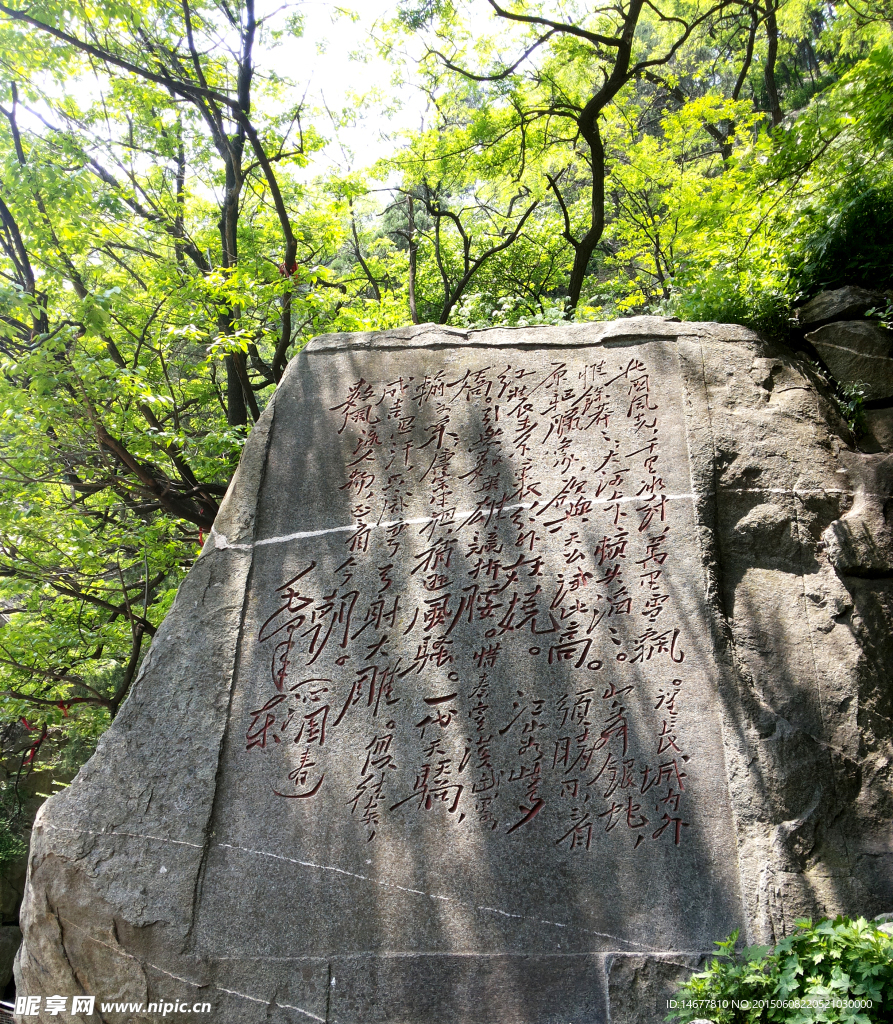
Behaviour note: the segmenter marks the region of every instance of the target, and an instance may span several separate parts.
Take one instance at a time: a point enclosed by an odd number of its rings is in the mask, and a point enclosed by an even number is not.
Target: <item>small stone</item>
[[[893,936],[893,913],[883,913],[875,917],[872,923],[875,924],[878,929],[888,935]]]
[[[893,451],[893,408],[886,408],[882,409],[867,409],[863,412],[867,432],[874,440],[879,448],[888,451]]]
[[[879,325],[867,321],[834,322],[806,335],[806,339],[813,344],[834,378],[840,384],[867,384],[867,400],[893,397],[893,361],[890,357],[893,344],[893,332]]]
[[[886,305],[887,299],[883,293],[871,291],[857,286],[846,286],[835,290],[822,292],[797,310],[797,317],[801,326],[814,330],[821,326],[835,321],[858,320],[871,308]]]

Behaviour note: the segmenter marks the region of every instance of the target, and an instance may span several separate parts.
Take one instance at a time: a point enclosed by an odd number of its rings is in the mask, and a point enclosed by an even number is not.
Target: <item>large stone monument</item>
[[[742,328],[642,318],[603,324],[465,332],[436,326],[318,338],[294,361],[252,436],[213,532],[154,642],[132,696],[73,786],[47,803],[35,826],[17,977],[20,993],[92,994],[104,1000],[211,1002],[215,1024],[259,1022],[354,1024],[588,1024],[661,1021],[670,984],[737,927],[749,940],[775,941],[799,916],[892,910],[890,625],[893,615],[884,454],[860,454],[817,376]],[[159,1019],[149,1010],[105,1014],[108,1022]]]

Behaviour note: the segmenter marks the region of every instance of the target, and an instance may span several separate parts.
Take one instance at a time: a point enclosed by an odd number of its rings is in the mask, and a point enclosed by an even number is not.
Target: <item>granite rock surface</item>
[[[92,994],[103,1000],[211,1002],[215,1024],[324,1021],[333,1024],[595,1024],[662,1021],[671,988],[736,927],[751,942],[774,943],[801,917],[893,911],[893,695],[893,571],[889,533],[889,456],[860,454],[822,382],[807,365],[743,328],[642,317],[608,323],[468,332],[435,326],[318,338],[293,361],[250,440],[213,532],[154,641],[130,698],[73,785],[47,802],[35,823],[16,974],[19,993]],[[104,1014],[109,1024],[160,1019],[146,1009]]]
[[[838,384],[866,385],[866,397],[873,400],[893,397],[893,331],[879,324],[868,321],[843,321],[829,324],[807,334],[806,339],[812,343]]]
[[[797,320],[801,326],[813,330],[836,321],[857,320],[862,318],[869,309],[886,306],[887,298],[886,293],[869,290],[855,285],[848,285],[838,289],[823,291],[797,310]]]

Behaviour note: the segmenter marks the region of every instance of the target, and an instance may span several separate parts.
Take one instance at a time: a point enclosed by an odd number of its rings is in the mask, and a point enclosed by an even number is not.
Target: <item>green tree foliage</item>
[[[24,719],[32,739],[23,756],[35,760],[48,733],[95,737],[125,699],[152,637],[214,521],[252,422],[261,414],[291,355],[314,334],[424,322],[521,325],[651,312],[741,322],[784,338],[792,301],[849,279],[890,287],[893,108],[893,9],[885,3],[820,4],[812,0],[668,0],[583,3],[576,0],[400,0],[375,41],[406,89],[420,90],[428,103],[422,127],[406,133],[378,165],[323,173],[312,167],[328,143],[305,87],[272,71],[271,52],[301,32],[300,9],[255,9],[255,0],[138,0],[98,5],[86,0],[0,0],[0,703],[5,721]]]
[[[400,258],[388,237],[371,238],[363,223],[364,187],[351,180],[302,185],[302,168],[323,142],[294,100],[295,86],[257,68],[255,55],[273,42],[273,27],[245,4],[39,5],[0,8],[2,184],[0,191],[0,438],[0,589],[6,621],[0,630],[0,678],[5,716],[25,719],[39,744],[43,725],[92,734],[121,706],[148,644],[214,520],[247,434],[297,346],[321,330],[378,327],[407,319],[398,272],[387,288],[369,281]]]
[[[438,135],[453,160],[469,151],[469,144],[518,181],[541,182],[558,208],[560,234],[573,255],[566,283],[568,306],[577,308],[592,260],[607,227],[606,182],[618,146],[625,144],[632,111],[629,100],[654,114],[654,105],[633,87],[640,82],[673,89],[671,69],[678,54],[697,31],[735,5],[723,0],[655,5],[636,0],[621,4],[514,4],[507,7],[489,0],[498,25],[515,30],[493,38],[476,38],[457,30],[458,6],[450,4],[403,8],[403,21],[413,28],[430,22],[433,27],[427,49],[428,89],[438,100]],[[462,131],[452,110],[439,101],[442,95],[462,96],[462,92],[474,92],[468,142],[457,137]],[[516,229],[523,227],[523,215],[515,218]]]
[[[564,240],[564,255],[545,278],[540,301],[561,296],[578,317],[670,308],[680,295],[694,294],[694,304],[762,326],[785,321],[782,309],[799,290],[790,254],[811,249],[823,216],[835,220],[842,201],[834,190],[853,177],[853,163],[872,166],[866,178],[874,186],[886,163],[890,127],[889,78],[884,55],[890,39],[890,19],[853,5],[817,5],[806,0],[597,4],[501,4],[493,0],[421,4],[405,1],[399,22],[422,40],[421,69],[433,112],[428,134],[438,140],[437,154],[416,148],[411,168],[399,152],[393,162],[417,183],[473,158],[486,176],[478,194],[493,186],[493,175],[540,198],[536,218]],[[733,296],[718,307],[705,296],[725,292],[731,278]],[[755,302],[760,311],[752,318],[739,311]],[[516,243],[529,236],[523,225]]]

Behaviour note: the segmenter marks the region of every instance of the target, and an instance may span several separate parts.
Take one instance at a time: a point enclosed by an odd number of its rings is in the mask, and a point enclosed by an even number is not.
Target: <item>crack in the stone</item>
[[[142,968],[147,967],[165,976],[197,989],[204,990],[211,989],[229,994],[250,1001],[268,1005],[270,999],[263,999],[233,990],[227,989],[212,982],[208,983],[200,983],[173,973],[148,961],[144,961],[120,947],[113,946],[91,934],[85,929],[54,913],[58,921],[64,921],[67,926],[79,932],[89,940],[127,959],[132,960]],[[284,1003],[276,1003],[280,1007],[296,1011],[311,1019],[325,1023],[325,1018],[320,1017],[300,1007]]]
[[[232,844],[218,843],[217,847],[258,856],[266,857],[303,867],[336,873],[386,888],[392,888],[409,894],[422,896],[431,899],[459,903],[467,908],[469,905],[458,897],[427,893],[423,891],[402,886],[397,883],[377,879],[334,866],[319,864],[315,862],[301,860],[270,852],[241,847]],[[583,926],[551,921],[521,914],[515,914],[495,908],[476,905],[473,909],[482,913],[492,913],[557,928],[568,928],[572,930],[609,939],[650,952],[662,952],[658,948],[629,940],[613,935],[596,931]]]

